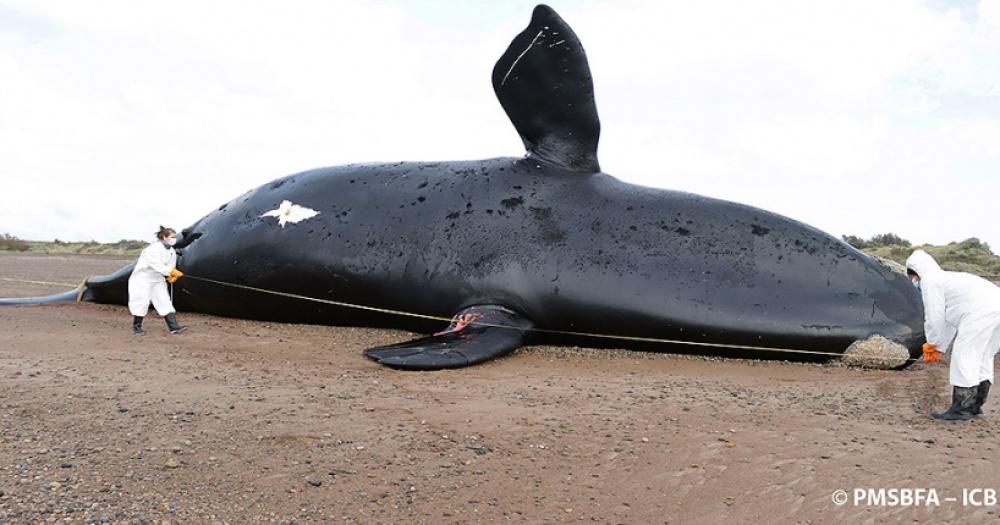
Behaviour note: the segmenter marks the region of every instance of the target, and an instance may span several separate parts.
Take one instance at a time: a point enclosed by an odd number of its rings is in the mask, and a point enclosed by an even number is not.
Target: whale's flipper
[[[574,170],[593,172],[600,171],[597,154],[600,125],[594,99],[594,89],[587,59],[581,43],[572,30],[553,9],[541,4],[534,9],[529,26],[514,39],[493,68],[492,83],[498,99],[520,135],[530,156],[536,156]]]
[[[505,354],[521,346],[524,340],[524,331],[533,325],[530,321],[503,307],[484,305],[467,308],[454,317],[451,325],[444,331],[434,335],[394,345],[378,347],[365,350],[365,355],[381,364],[394,368],[413,370],[434,370],[470,366]]]

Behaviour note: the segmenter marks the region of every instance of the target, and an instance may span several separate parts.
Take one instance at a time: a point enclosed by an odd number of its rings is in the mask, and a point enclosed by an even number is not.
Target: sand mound
[[[877,334],[863,340],[856,341],[849,346],[844,355],[841,362],[845,365],[881,369],[889,369],[901,366],[909,359],[909,351],[902,345]]]

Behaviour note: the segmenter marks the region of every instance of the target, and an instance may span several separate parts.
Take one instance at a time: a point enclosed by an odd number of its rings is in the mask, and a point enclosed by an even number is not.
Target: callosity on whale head
[[[802,223],[758,208],[682,192],[627,184],[601,171],[596,155],[600,128],[587,58],[576,34],[551,8],[538,5],[527,28],[515,37],[492,71],[493,89],[526,147],[527,156],[473,161],[361,164],[318,169],[279,179],[244,194],[183,230],[178,245],[184,252],[178,267],[188,275],[174,286],[179,309],[246,318],[312,323],[396,326],[437,333],[414,341],[366,350],[366,355],[379,363],[403,369],[434,369],[467,366],[510,352],[528,340],[703,351],[725,347],[724,355],[794,358],[841,355],[851,344],[881,336],[898,355],[884,361],[895,367],[918,355],[923,339],[922,300],[907,278],[834,237]],[[125,303],[127,270],[89,282],[83,296],[89,301]],[[384,313],[388,310],[454,320],[444,331],[434,321]]]

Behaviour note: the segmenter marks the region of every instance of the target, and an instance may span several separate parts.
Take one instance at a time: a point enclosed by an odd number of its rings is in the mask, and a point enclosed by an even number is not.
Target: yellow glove
[[[943,353],[937,350],[936,346],[930,343],[924,343],[922,348],[923,352],[923,360],[928,363],[934,363],[939,361]]]
[[[184,274],[175,268],[171,270],[170,275],[166,279],[168,283],[173,284],[184,275]]]

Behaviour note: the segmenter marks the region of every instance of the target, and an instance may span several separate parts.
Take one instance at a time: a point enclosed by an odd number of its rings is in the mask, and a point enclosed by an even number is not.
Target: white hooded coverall
[[[950,385],[960,387],[973,387],[985,380],[994,382],[994,357],[1000,348],[1000,287],[980,277],[967,273],[942,270],[935,260],[923,250],[917,250],[908,258],[906,266],[918,274],[925,313],[925,335],[928,343],[934,344],[940,352],[945,352],[954,338],[949,374]]]
[[[130,276],[128,283],[129,296],[128,305],[131,315],[143,317],[147,314],[150,301],[159,315],[165,316],[175,311],[170,299],[165,279],[175,267],[177,257],[174,248],[165,246],[162,242],[157,241],[143,249]]]

